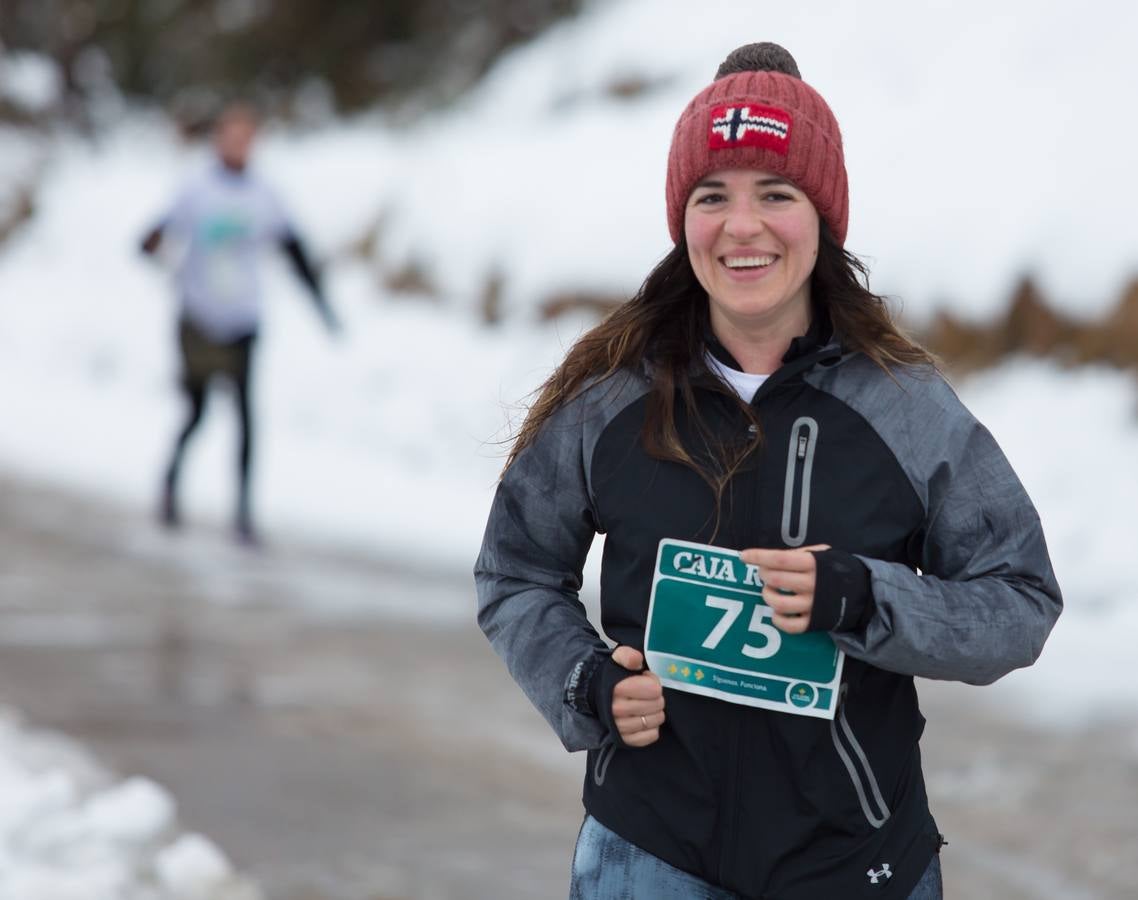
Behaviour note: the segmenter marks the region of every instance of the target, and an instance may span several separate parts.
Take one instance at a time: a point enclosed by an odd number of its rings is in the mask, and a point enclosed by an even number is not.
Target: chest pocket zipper
[[[811,478],[819,431],[818,421],[811,417],[805,416],[797,419],[792,426],[788,449],[781,531],[782,541],[789,547],[800,547],[805,541],[809,521]],[[795,518],[795,494],[799,495],[798,514]]]

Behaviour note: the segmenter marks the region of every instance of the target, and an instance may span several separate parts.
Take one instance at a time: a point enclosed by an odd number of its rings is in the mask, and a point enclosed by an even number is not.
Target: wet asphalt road
[[[0,477],[0,702],[21,708],[32,724],[65,732],[87,744],[106,765],[123,774],[147,774],[174,792],[184,826],[207,833],[276,900],[522,900],[565,897],[569,856],[580,819],[578,759],[567,756],[521,696],[471,623],[472,585],[459,573],[424,578],[381,559],[281,540],[256,553],[243,550],[204,527],[174,537],[159,531],[139,512]],[[1138,864],[1131,849],[1138,830],[1138,719],[1063,733],[1033,730],[985,703],[982,688],[921,684],[922,705],[929,722],[922,748],[934,813],[951,843],[943,855],[947,897],[977,899],[1138,897]]]

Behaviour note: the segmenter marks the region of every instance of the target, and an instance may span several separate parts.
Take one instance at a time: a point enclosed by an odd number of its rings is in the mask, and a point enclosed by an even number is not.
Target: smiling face
[[[689,196],[685,210],[684,230],[692,269],[708,295],[712,329],[722,341],[727,336],[761,338],[791,338],[805,332],[810,320],[810,280],[819,248],[819,215],[806,195],[783,177],[759,169],[732,169],[713,172],[698,183]]]

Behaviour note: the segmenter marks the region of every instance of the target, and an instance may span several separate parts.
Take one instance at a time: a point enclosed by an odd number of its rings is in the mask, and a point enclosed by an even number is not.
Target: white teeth
[[[775,261],[776,257],[772,256],[752,256],[750,257],[725,257],[724,260],[725,265],[730,268],[755,267],[764,267],[770,265]]]

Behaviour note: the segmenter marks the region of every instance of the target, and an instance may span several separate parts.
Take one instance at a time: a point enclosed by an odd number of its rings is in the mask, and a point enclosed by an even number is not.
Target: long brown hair
[[[679,463],[694,469],[720,497],[727,481],[762,441],[762,430],[754,410],[717,379],[700,379],[700,385],[732,397],[755,426],[749,443],[729,445],[716,438],[697,407],[693,379],[705,370],[704,355],[709,327],[708,299],[690,264],[686,242],[682,238],[646,278],[636,295],[575,343],[560,366],[540,388],[508,455],[506,470],[533,440],[547,419],[588,385],[609,378],[620,371],[647,369],[651,382],[642,434],[645,450],[655,458]],[[860,260],[836,243],[824,221],[821,225],[818,256],[811,277],[811,302],[828,316],[845,349],[862,352],[887,372],[893,365],[936,365],[933,356],[898,329],[885,299],[868,290],[868,270]],[[677,398],[695,430],[696,447],[685,446],[676,424]]]

